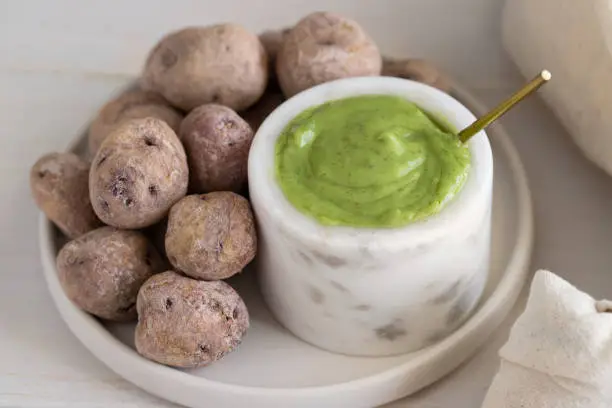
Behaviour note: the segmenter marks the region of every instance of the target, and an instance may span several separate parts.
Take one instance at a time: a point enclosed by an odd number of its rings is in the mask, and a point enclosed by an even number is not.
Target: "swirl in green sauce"
[[[403,226],[439,212],[462,188],[470,169],[470,156],[468,148],[458,140],[456,134],[433,119],[414,104],[402,98],[388,95],[366,95],[331,101],[304,111],[288,124],[276,142],[275,163],[276,178],[286,198],[301,212],[314,218],[322,225],[378,228]]]

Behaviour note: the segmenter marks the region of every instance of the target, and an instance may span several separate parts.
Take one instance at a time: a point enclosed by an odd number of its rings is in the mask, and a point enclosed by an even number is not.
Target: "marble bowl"
[[[481,297],[489,271],[493,161],[491,147],[484,131],[470,139],[471,168],[463,189],[439,213],[401,228],[373,229],[323,226],[294,208],[284,196],[275,179],[275,143],[282,130],[295,116],[308,108],[334,99],[367,94],[385,94],[403,97],[457,129],[464,128],[476,119],[469,109],[453,97],[432,87],[410,80],[387,77],[361,77],[338,80],[317,86],[292,97],[277,108],[264,122],[256,133],[249,157],[249,176],[250,196],[257,219],[260,242],[258,257],[258,274],[264,299],[275,317],[296,336],[316,346],[336,353],[365,356],[386,356],[416,351],[437,342],[457,329],[470,315]]]

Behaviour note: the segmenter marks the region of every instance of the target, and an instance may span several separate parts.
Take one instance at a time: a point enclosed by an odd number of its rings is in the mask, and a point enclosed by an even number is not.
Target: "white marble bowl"
[[[277,182],[275,174],[275,148],[278,137],[291,120],[305,110],[332,100],[361,95],[380,94],[399,96],[417,104],[420,108],[458,129],[462,129],[477,119],[465,106],[451,96],[435,88],[410,80],[388,77],[361,77],[333,81],[309,89],[291,98],[278,107],[263,123],[255,136],[249,157],[249,176],[250,198],[257,218],[260,245],[258,260],[260,284],[266,302],[277,319],[297,337],[329,351],[352,355],[379,356],[399,354],[418,350],[439,341],[461,325],[473,310],[481,296],[489,271],[491,205],[493,174],[493,159],[488,137],[483,130],[467,142],[472,157],[469,175],[462,190],[438,213],[400,228],[355,228],[323,226],[314,219],[300,212],[286,199]]]

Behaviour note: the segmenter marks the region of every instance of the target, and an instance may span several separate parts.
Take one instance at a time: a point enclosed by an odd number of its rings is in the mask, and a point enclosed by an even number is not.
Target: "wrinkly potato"
[[[170,207],[186,194],[188,183],[188,170],[185,152],[177,136],[164,121],[154,118],[128,120],[122,123],[109,134],[102,144],[93,161],[89,177],[90,197],[94,210],[100,219],[107,224],[118,228],[133,229],[143,228],[157,223],[167,214]]]
[[[258,37],[237,24],[220,24],[207,27],[193,27],[174,32],[164,37],[151,52],[144,67],[142,82],[142,88],[158,92],[175,106],[187,111],[208,103],[216,103],[227,106],[235,110],[245,109],[256,102],[264,92],[268,78],[266,53]]]
[[[68,238],[73,239],[102,225],[95,213],[90,202],[88,174],[90,165],[73,153],[51,153],[43,156],[32,166],[30,173],[30,188],[34,201],[40,209]]]
[[[382,75],[396,77],[418,81],[437,88],[448,93],[451,89],[451,82],[449,78],[428,61],[421,59],[402,59],[384,58],[383,61]]]
[[[287,98],[316,85],[341,78],[363,76],[376,76],[380,74],[382,62],[379,50],[375,43],[359,24],[352,20],[332,13],[324,12],[315,12],[302,19],[286,35],[277,56],[276,65],[276,73],[282,90]]]
[[[121,230],[106,226],[92,231],[66,244],[59,252],[57,258],[58,278],[68,298],[79,307],[89,313],[104,319],[115,321],[128,321],[137,319],[136,300],[139,289],[144,282],[154,274],[162,271],[163,263],[157,252],[141,232]]]
[[[102,107],[97,116],[90,126],[88,135],[89,153],[93,156],[98,150],[101,144],[105,138],[117,125],[126,120],[133,119],[142,119],[148,117],[155,117],[164,121],[177,133],[181,122],[183,118],[182,114],[173,108],[159,95],[155,93],[137,89],[125,92],[107,103]]]
[[[204,366],[218,360],[238,347],[249,326],[249,315],[245,304],[236,291],[223,281],[206,282],[187,278],[172,271],[168,271],[151,277],[141,288],[137,299],[138,321],[135,334],[135,343],[137,351],[146,358],[165,365],[183,368],[192,368]]]
[[[247,110],[240,113],[243,119],[248,123],[255,133],[266,118],[280,105],[285,101],[285,99],[281,91],[276,87],[268,87],[267,91],[258,102]]]
[[[190,178],[190,191],[196,193],[202,193],[214,191],[240,191],[247,179],[247,164],[249,151],[253,137],[253,131],[246,121],[230,108],[216,104],[207,104],[194,109],[185,119],[181,125],[180,132],[180,137],[186,152],[189,166]]]
[[[291,29],[289,28],[278,30],[267,30],[263,32],[258,36],[266,52],[268,60],[268,67],[270,78],[275,77],[275,68],[276,58],[279,51],[281,47],[285,37]]]
[[[173,206],[169,214],[165,243],[168,258],[174,267],[187,275],[197,279],[210,280],[226,279],[241,271],[254,258],[257,248],[257,239],[253,215],[248,201],[240,195],[230,192],[214,192],[208,194],[187,196]]]

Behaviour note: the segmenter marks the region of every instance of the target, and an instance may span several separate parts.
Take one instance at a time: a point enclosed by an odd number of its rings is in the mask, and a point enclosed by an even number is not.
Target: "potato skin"
[[[155,117],[164,121],[177,133],[184,115],[170,106],[166,100],[156,93],[139,89],[127,91],[114,98],[103,106],[90,126],[88,136],[88,141],[89,153],[93,156],[98,150],[101,144],[106,137],[117,125],[126,120],[133,119],[142,119],[148,117]]]
[[[121,230],[106,226],[92,231],[66,244],[59,252],[56,261],[59,280],[68,298],[79,307],[89,313],[104,319],[115,321],[130,321],[136,319],[136,299],[139,288],[150,276],[163,270],[162,260],[155,249],[141,232]]]
[[[214,191],[240,191],[247,178],[247,170],[248,154],[253,138],[253,131],[247,122],[230,108],[216,104],[207,104],[194,109],[185,119],[181,125],[180,132],[180,137],[186,152],[189,166],[190,178],[190,191],[196,193],[202,193]]]
[[[287,98],[316,85],[341,78],[361,76],[376,76],[380,74],[382,62],[380,53],[375,43],[359,24],[350,19],[329,12],[315,12],[303,18],[286,35],[276,59],[276,73],[282,90]]]
[[[146,358],[165,365],[183,368],[192,368],[204,366],[218,360],[238,347],[249,326],[249,315],[245,304],[236,291],[223,281],[206,282],[194,280],[171,271],[167,271],[152,277],[142,286],[138,295],[137,308],[139,317],[135,335],[135,343],[137,351]]]
[[[145,235],[148,238],[165,261],[167,260],[167,256],[165,248],[165,236],[167,228],[168,219],[165,216],[162,220],[157,223],[142,230]],[[170,264],[168,262],[168,269],[170,268]]]
[[[226,279],[241,271],[255,256],[257,249],[257,239],[253,214],[248,201],[240,195],[230,192],[214,192],[208,194],[187,196],[173,206],[169,214],[165,243],[167,254],[172,265],[178,270],[193,278],[207,280]]]
[[[203,27],[189,27],[169,34],[163,38],[150,53],[145,64],[142,77],[142,88],[160,93],[173,105],[187,111],[208,103],[218,103],[236,110],[245,109],[257,101],[265,90],[268,78],[266,53],[258,37],[239,25],[227,23]]]
[[[278,30],[267,30],[263,32],[258,36],[266,52],[268,60],[268,67],[269,71],[270,79],[276,76],[275,70],[276,58],[281,47],[285,37],[291,29],[289,28],[286,28]]]
[[[158,222],[166,215],[171,206],[186,194],[188,182],[188,170],[185,152],[177,136],[164,121],[154,118],[146,118],[126,121],[113,130],[103,142],[92,163],[89,178],[91,203],[98,217],[107,224],[118,228],[135,229],[147,227]]]
[[[68,238],[72,239],[99,227],[102,223],[95,214],[90,201],[89,192],[89,164],[73,153],[51,153],[43,156],[32,166],[30,173],[30,186],[32,197],[39,208]]]
[[[451,88],[451,80],[432,64],[426,60],[420,59],[404,59],[384,58],[383,61],[382,75],[396,77],[418,81],[437,88],[445,92],[450,92]]]

